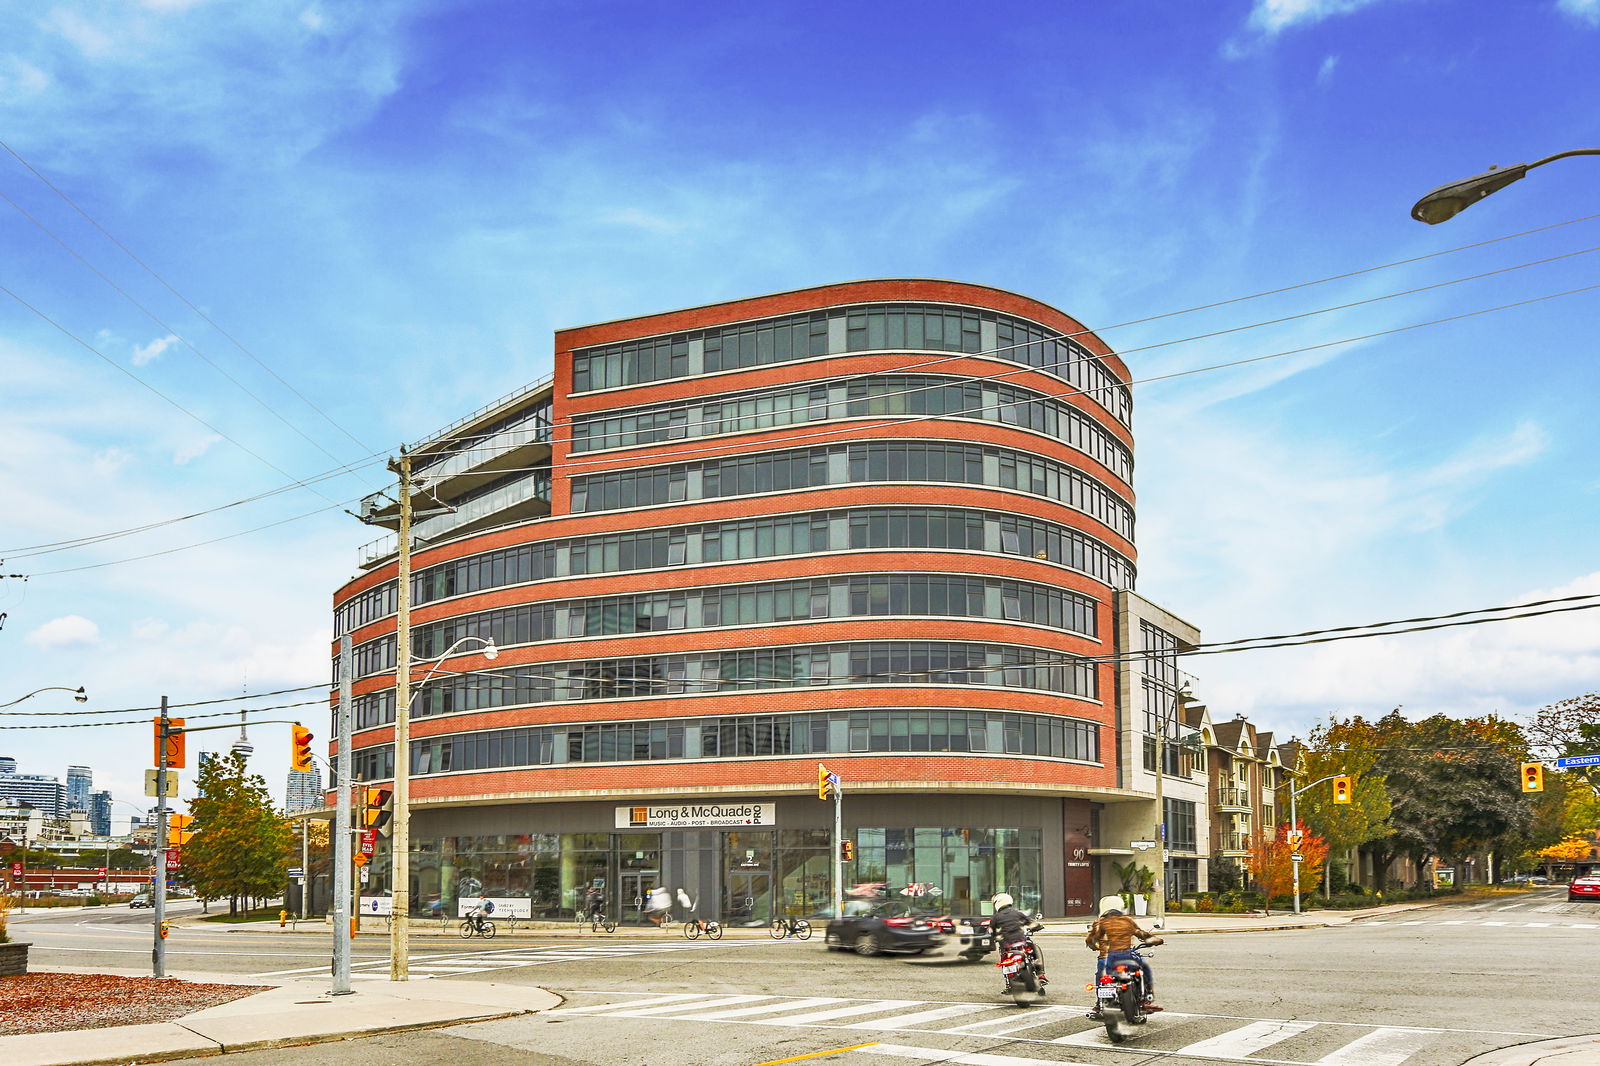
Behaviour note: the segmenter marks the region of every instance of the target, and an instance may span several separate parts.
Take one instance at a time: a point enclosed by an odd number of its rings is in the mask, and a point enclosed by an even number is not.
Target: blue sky
[[[1011,288],[1053,304],[1098,329],[1142,378],[1394,329],[1600,283],[1599,219],[1275,295],[1115,329],[1119,324],[1413,258],[1600,213],[1600,159],[1560,161],[1438,228],[1407,217],[1417,195],[1450,179],[1600,141],[1600,0],[1286,0],[1056,4],[275,3],[147,2],[10,4],[0,9],[0,138],[94,219],[100,231],[5,152],[0,159],[0,283],[61,327],[0,292],[0,572],[33,575],[0,581],[0,702],[47,684],[87,685],[99,709],[207,699],[319,682],[328,675],[329,598],[372,533],[334,507],[382,483],[381,467],[133,537],[37,556],[15,549],[136,526],[211,507],[395,447],[548,372],[554,328],[863,276],[941,276]],[[1223,639],[1600,591],[1600,422],[1592,411],[1599,388],[1592,291],[1291,357],[1136,387],[1141,592]],[[1583,614],[1442,633],[1189,661],[1212,712],[1293,733],[1328,713],[1527,711],[1600,686],[1600,621]],[[90,763],[98,784],[139,805],[146,728],[0,732],[0,749],[37,773]],[[1185,339],[1578,253],[1556,261],[1204,340]],[[256,765],[281,789],[288,745],[283,727],[261,728]],[[51,574],[217,538],[313,511],[272,529],[137,562]],[[49,693],[23,709],[73,708]]]

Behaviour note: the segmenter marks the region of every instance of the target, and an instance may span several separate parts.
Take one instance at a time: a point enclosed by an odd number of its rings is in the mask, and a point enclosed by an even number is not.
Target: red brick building
[[[413,562],[413,655],[431,660],[465,634],[492,639],[501,652],[492,663],[475,651],[451,658],[411,703],[412,898],[422,902],[481,893],[523,901],[535,915],[569,914],[589,885],[604,886],[614,912],[630,918],[652,884],[686,888],[703,914],[752,921],[828,908],[831,807],[815,797],[819,762],[843,779],[845,835],[856,847],[847,878],[961,913],[1003,889],[1049,914],[1084,913],[1100,893],[1094,863],[1102,805],[1149,798],[1122,787],[1117,673],[1112,591],[1134,584],[1131,401],[1126,366],[1095,336],[1060,310],[1000,289],[942,281],[886,280],[830,285],[565,330],[555,335],[554,376],[462,419],[414,446],[422,509],[450,509],[419,520]],[[395,557],[393,539],[368,547],[362,574],[335,594],[336,629],[355,643],[356,778],[379,781],[393,775]],[[367,511],[382,523],[393,509],[375,498]]]

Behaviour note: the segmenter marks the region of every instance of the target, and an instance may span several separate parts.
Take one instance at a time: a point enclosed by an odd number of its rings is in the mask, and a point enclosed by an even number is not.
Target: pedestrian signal
[[[852,861],[854,858],[855,849],[853,841],[849,840],[845,840],[841,842],[841,856],[844,861]]]
[[[1522,791],[1526,793],[1539,792],[1544,791],[1543,774],[1543,766],[1541,762],[1525,762],[1520,765]]]
[[[1348,775],[1341,775],[1333,778],[1333,802],[1337,804],[1350,804],[1353,800],[1353,778]]]
[[[363,805],[361,825],[365,828],[376,830],[387,835],[389,822],[392,816],[392,804],[393,794],[391,789],[379,787],[366,787],[363,793]]]
[[[311,745],[313,734],[298,722],[292,726],[291,743],[291,769],[298,772],[310,772],[313,768],[313,759]]]

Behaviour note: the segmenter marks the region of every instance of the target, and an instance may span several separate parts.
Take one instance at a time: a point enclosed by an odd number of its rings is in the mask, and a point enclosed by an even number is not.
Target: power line
[[[213,319],[170,284],[65,193],[55,185],[5,141],[0,140],[0,146],[135,263],[171,293],[195,314],[214,328],[240,351],[268,373],[328,423],[365,451],[372,451],[371,447],[358,439],[342,424],[335,420],[265,363]]]
[[[195,355],[285,426],[332,460],[340,461],[335,455],[291,422],[265,400],[199,349],[174,327],[168,324],[131,294],[96,267],[86,258],[5,193],[0,191],[0,197],[104,283],[124,298],[160,328],[179,341]]]
[[[150,719],[142,718],[112,722],[85,722],[54,724],[16,725],[0,725],[0,730],[50,730],[113,727],[133,725],[150,726]],[[203,719],[222,717],[233,717],[238,715],[294,708],[319,704],[327,707],[327,700],[313,700],[287,704],[184,716],[186,720],[190,718]]]
[[[224,703],[239,702],[304,691],[330,688],[330,685],[306,685],[251,694],[181,703],[167,703],[166,708],[172,709],[213,705]],[[134,713],[162,710],[161,704],[152,706],[96,710],[30,711],[0,712],[8,716],[42,716],[59,717]],[[229,710],[230,714],[239,712]]]
[[[1108,329],[1171,317],[1279,293],[1326,283],[1330,281],[1345,279],[1367,273],[1483,246],[1577,223],[1600,217],[1600,215],[1591,215],[1505,236],[1443,250],[1425,255],[1345,273],[1281,288],[1216,302],[1179,311],[1175,311],[1102,328]],[[1154,348],[1209,338],[1265,325],[1277,324],[1299,318],[1346,309],[1363,304],[1415,293],[1471,280],[1476,280],[1497,274],[1589,253],[1600,249],[1591,248],[1528,262],[1497,270],[1464,277],[1400,292],[1387,294],[1381,296],[1268,321],[1255,323],[1225,330],[1162,342],[1116,354],[1123,355]],[[303,481],[296,481],[282,488],[273,490],[245,500],[232,503],[140,527],[80,538],[73,541],[59,542],[11,550],[13,555],[24,552],[36,554],[47,554],[43,551],[34,552],[34,548],[46,548],[54,550],[63,550],[67,548],[81,546],[136,533],[211,513],[281,492],[293,487],[299,487],[310,481],[320,480],[326,475],[318,475]],[[920,363],[915,363],[857,375],[841,375],[824,381],[847,381],[910,372],[943,362],[994,355],[1019,347],[1026,347],[1039,341],[1029,341],[973,353],[958,353],[945,357]],[[959,417],[970,413],[964,411],[922,416],[885,422],[880,421],[869,424],[835,428],[801,436],[765,440],[762,444],[781,443],[787,440],[834,436],[891,426],[927,421],[934,421],[949,417]],[[1114,387],[1121,387],[1216,369],[1240,364],[1233,363],[1212,367],[1202,368],[1149,378],[1133,380],[1125,383],[1119,382]],[[1316,346],[1263,356],[1241,362],[1256,361],[1295,354],[1334,344],[1350,343],[1384,334],[1372,334],[1366,336],[1331,342],[1326,345]],[[520,468],[498,471],[500,473],[530,472],[537,469],[556,469],[562,467],[580,468],[595,465],[609,460],[600,458],[590,460],[573,462],[556,466],[533,468]],[[1093,398],[1101,389],[1069,390],[1065,392],[1038,394],[1038,399],[1063,399],[1081,395]],[[1007,372],[984,376],[980,381],[1000,381],[1013,376],[1029,373],[1042,368],[1024,366]],[[867,398],[868,402],[875,400],[880,401],[890,397],[935,389],[943,386],[937,384],[906,389]],[[1036,402],[1034,398],[984,406],[973,410],[979,413],[991,410],[998,410],[1031,402]],[[716,445],[708,448],[685,450],[681,449],[673,452],[665,453],[666,457],[719,451],[724,445]],[[481,433],[464,433],[446,437],[442,437],[429,442],[436,445],[449,441],[464,440],[481,437]],[[1099,362],[1100,357],[1092,356],[1088,359],[1075,358],[1052,364],[1052,369],[1059,370],[1060,367],[1082,362]],[[439,451],[421,451],[415,454],[424,457],[435,455],[447,456],[455,452],[444,450]],[[1076,334],[1066,334],[1046,339],[1052,341],[1062,340],[1082,335],[1091,331],[1086,330]],[[576,424],[577,419],[567,419],[551,423],[551,427],[561,424]],[[551,438],[548,443],[571,442],[577,438]],[[518,444],[499,449],[487,449],[492,452],[499,452],[512,450],[523,445]],[[333,477],[356,464],[350,463],[333,471]],[[117,561],[138,561],[152,556],[145,555]],[[1433,323],[1421,323],[1409,328],[1417,328],[1421,325],[1436,324],[1454,319],[1443,319]],[[710,420],[703,420],[693,425],[698,426],[707,424]],[[1514,304],[1488,310],[1499,310],[1518,305]],[[818,405],[807,405],[804,410],[809,411]],[[215,541],[207,541],[193,546],[200,546]],[[52,574],[69,571],[51,571]],[[253,532],[257,530],[248,530],[244,533]],[[374,456],[380,453],[369,453]],[[870,418],[875,416],[863,416]]]

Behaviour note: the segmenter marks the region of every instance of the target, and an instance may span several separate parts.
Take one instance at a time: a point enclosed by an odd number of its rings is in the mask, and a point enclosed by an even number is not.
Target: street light
[[[1437,187],[1418,200],[1411,210],[1411,217],[1431,225],[1446,221],[1479,200],[1524,177],[1528,171],[1559,159],[1582,155],[1600,155],[1600,149],[1576,149],[1555,154],[1528,164],[1518,164],[1506,167],[1491,167],[1488,171]]]
[[[86,702],[88,698],[84,687],[80,686],[74,689],[66,686],[49,686],[35,690],[18,698],[0,705],[0,707],[6,707],[14,705],[41,693],[51,691],[62,691],[73,692],[75,701],[81,703]]]
[[[404,633],[397,633],[397,659],[402,657],[406,660],[404,668],[397,666],[397,694],[394,730],[393,815],[390,843],[391,867],[391,980],[400,981],[408,980],[409,870],[409,723],[411,707],[429,680],[458,648],[471,640],[484,644],[483,657],[495,660],[500,652],[492,639],[469,635],[461,637],[445,650],[417,685],[415,691],[403,701],[399,698],[410,684],[410,674],[415,664],[427,659],[413,660],[409,653],[409,626]],[[408,580],[402,576],[402,586]]]

